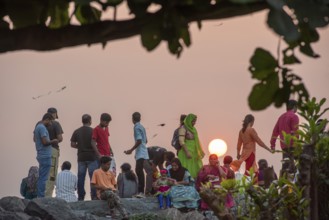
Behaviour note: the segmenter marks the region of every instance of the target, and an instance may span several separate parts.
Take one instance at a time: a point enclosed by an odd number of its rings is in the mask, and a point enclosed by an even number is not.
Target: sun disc
[[[225,154],[227,150],[227,144],[221,139],[216,139],[212,140],[209,144],[208,149],[211,155],[212,154],[216,154],[217,156],[221,156]]]

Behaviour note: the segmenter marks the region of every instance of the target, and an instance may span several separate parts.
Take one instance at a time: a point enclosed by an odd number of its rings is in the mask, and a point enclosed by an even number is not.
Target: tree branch
[[[142,18],[135,18],[128,20],[115,21],[107,20],[87,25],[71,25],[57,29],[51,29],[42,25],[33,26],[25,28],[10,30],[4,29],[0,29],[0,53],[19,50],[26,50],[47,51],[82,45],[89,45],[97,43],[104,43],[110,41],[128,38],[140,34],[143,27],[158,16],[161,16],[161,12],[159,11],[152,14],[148,14]],[[216,20],[241,16],[266,9],[268,6],[266,2],[251,3],[247,5],[235,4],[224,2],[224,3],[213,6],[204,11],[197,11],[191,8],[176,8],[186,18],[188,22],[207,20]]]

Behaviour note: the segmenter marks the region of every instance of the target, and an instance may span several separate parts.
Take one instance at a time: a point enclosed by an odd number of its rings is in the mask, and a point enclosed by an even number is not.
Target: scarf
[[[177,181],[183,181],[185,175],[186,169],[183,167],[182,167],[181,163],[178,158],[174,158],[172,162],[172,163],[176,163],[178,166],[178,168],[175,172],[171,167],[170,172],[170,178],[175,179]]]

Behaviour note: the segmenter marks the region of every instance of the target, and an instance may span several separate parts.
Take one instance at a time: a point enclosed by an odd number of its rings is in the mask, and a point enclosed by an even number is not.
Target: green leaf
[[[157,25],[159,24],[155,22],[151,24],[144,27],[141,32],[141,37],[142,45],[149,51],[150,51],[156,48],[160,43],[162,39],[161,34],[161,30],[158,28],[161,26]]]
[[[309,43],[305,43],[305,44],[300,45],[300,52],[301,52],[306,55],[311,57],[316,58],[320,57],[319,55],[314,52],[310,44]]]
[[[283,60],[284,64],[292,64],[301,63],[300,61],[294,54],[288,55],[285,53],[284,52],[284,56]]]
[[[69,24],[69,15],[68,13],[69,9],[69,5],[68,1],[64,0],[59,0],[55,1],[52,1],[52,3],[49,10],[50,12],[50,16],[51,18],[49,26],[51,28],[59,28],[65,26]]]
[[[257,78],[255,79],[261,80],[265,79],[274,74],[276,74],[276,69],[278,66],[277,60],[271,55],[271,53],[261,48],[257,48],[254,53],[250,60],[251,67],[250,65],[249,69],[252,74],[252,78]]]
[[[270,79],[267,81],[259,83],[253,86],[252,92],[250,94],[248,98],[248,102],[251,109],[252,110],[258,111],[259,110],[263,110],[269,106],[270,106],[274,99],[274,95],[275,95],[279,88],[279,80],[278,75],[272,75]]]
[[[46,20],[46,16],[44,16],[47,10],[46,3],[48,3],[42,0],[31,0],[27,1],[17,0],[8,0],[5,2],[8,15],[9,16],[11,21],[13,22],[14,28],[21,28],[35,25],[40,24],[44,24]]]
[[[285,2],[282,0],[266,0],[268,4],[272,7],[277,10],[280,10],[285,6]]]
[[[100,21],[101,13],[99,10],[89,5],[78,5],[75,7],[77,7],[75,11],[75,15],[77,19],[81,25],[94,23]]]
[[[279,35],[283,36],[286,42],[291,42],[295,41],[299,39],[300,35],[297,28],[293,22],[291,17],[283,10],[276,10],[272,8],[269,13],[267,22],[269,26],[270,27]]]
[[[124,1],[122,0],[107,0],[106,3],[108,5],[112,6],[116,6],[122,3]]]
[[[152,2],[149,0],[127,0],[128,6],[130,10],[131,13],[135,14],[136,17],[140,17],[145,15],[147,12],[148,7],[150,6]]]
[[[96,0],[74,0],[75,4],[78,5],[88,5],[92,2]]]
[[[189,31],[187,27],[182,27],[184,28],[180,28],[180,36],[183,40],[186,46],[190,46],[191,44],[190,35]]]

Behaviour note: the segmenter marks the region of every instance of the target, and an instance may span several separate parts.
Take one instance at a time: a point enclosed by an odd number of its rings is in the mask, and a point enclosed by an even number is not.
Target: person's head
[[[55,119],[54,118],[52,114],[51,113],[47,113],[43,115],[45,116],[42,117],[42,121],[45,126],[51,125],[51,121]]]
[[[169,172],[165,169],[161,169],[160,171],[161,177],[167,177],[168,173]]]
[[[141,114],[138,112],[134,112],[132,115],[132,120],[134,124],[138,122],[140,122],[141,118]]]
[[[110,114],[106,113],[102,113],[100,119],[100,126],[103,127],[108,127],[109,124],[112,119]]]
[[[183,114],[181,114],[180,119],[180,125],[183,125],[184,123],[184,121],[187,115]]]
[[[164,154],[164,161],[170,161],[168,162],[172,161],[173,158],[175,158],[175,154],[174,153],[170,151],[166,151]]]
[[[292,110],[295,112],[297,111],[298,105],[297,101],[295,100],[290,100],[287,102],[286,109],[287,107],[287,111]]]
[[[245,132],[246,128],[250,125],[251,126],[253,126],[254,122],[254,120],[255,120],[253,115],[249,114],[247,115],[246,115],[243,121],[242,128],[242,132]]]
[[[230,156],[228,155],[224,157],[223,163],[226,164],[230,165],[233,160],[234,159]]]
[[[69,161],[65,161],[65,163],[64,161],[61,167],[62,171],[65,170],[70,170],[71,168],[71,163]]]
[[[37,175],[38,177],[39,168],[36,166],[31,166],[29,170],[28,176]]]
[[[131,169],[131,165],[128,163],[123,163],[120,168],[121,168],[122,172],[129,172]]]
[[[209,157],[209,164],[212,166],[217,166],[219,162],[218,157],[216,154],[211,154]]]
[[[89,114],[85,114],[83,115],[82,116],[82,123],[85,125],[91,125],[91,116]]]
[[[174,158],[171,162],[172,168],[175,172],[176,171],[181,168],[182,165],[181,164],[180,160],[178,158]]]
[[[197,120],[197,116],[193,114],[188,114],[184,120],[184,124],[188,127],[194,127],[194,124],[195,126]]]
[[[104,156],[100,158],[100,166],[103,171],[108,171],[110,167],[111,163],[111,158],[108,156]]]
[[[263,170],[268,167],[268,163],[266,159],[260,159],[258,162],[259,169],[262,170]]]
[[[52,114],[54,119],[58,119],[58,113],[56,108],[52,107],[50,108],[48,108],[47,113],[48,113]]]

